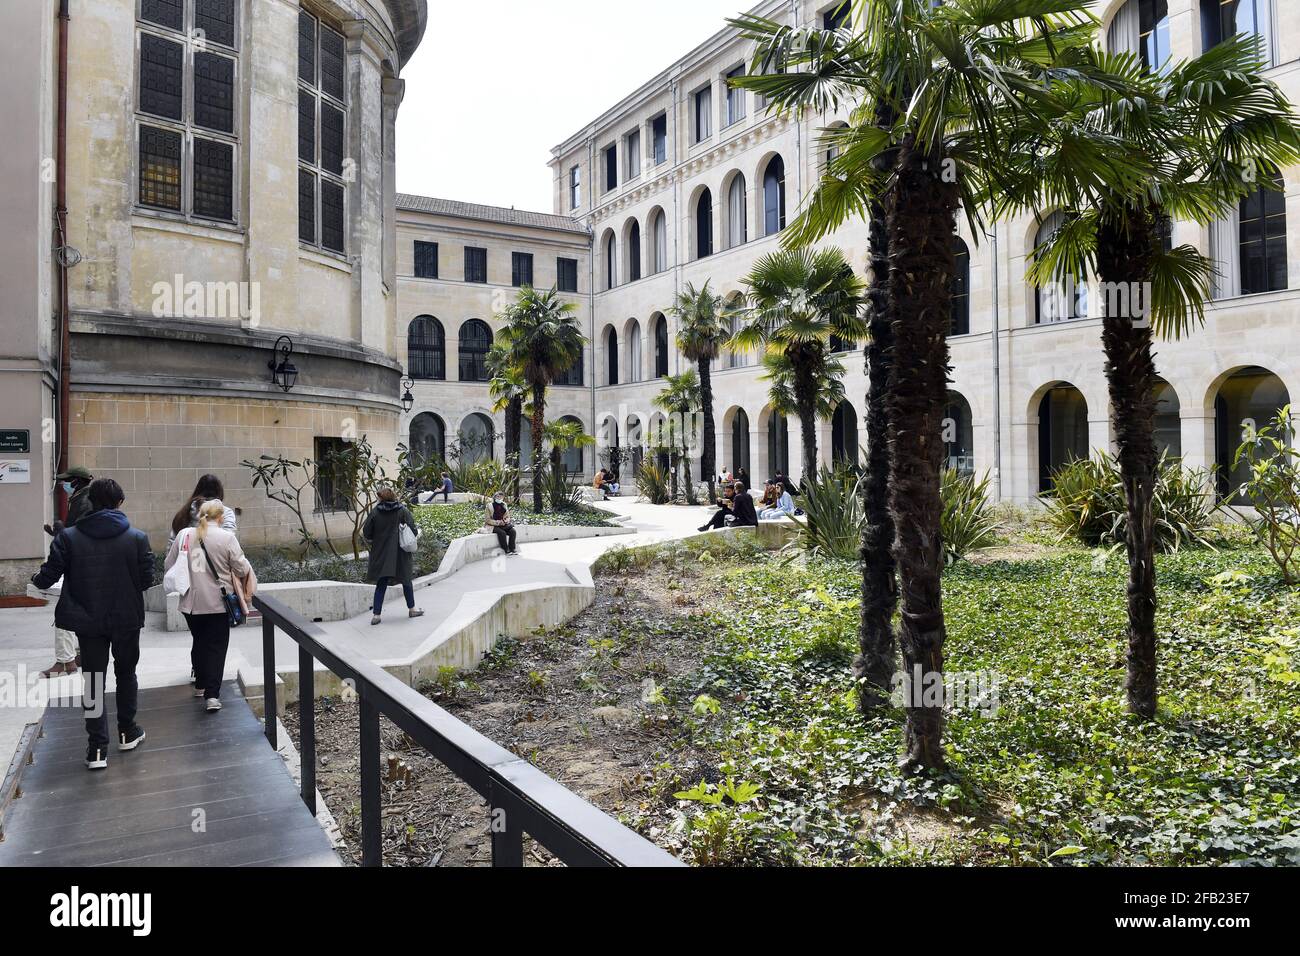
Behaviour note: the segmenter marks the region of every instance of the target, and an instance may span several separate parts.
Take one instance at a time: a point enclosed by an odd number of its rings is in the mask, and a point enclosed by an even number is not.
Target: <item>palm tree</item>
[[[537,480],[542,468],[546,388],[581,359],[586,342],[578,324],[575,305],[560,299],[555,289],[539,291],[525,284],[520,290],[515,301],[500,315],[506,324],[505,344],[510,363],[519,369],[532,396],[531,430],[534,510],[540,512],[543,506],[541,482]]]
[[[527,384],[519,368],[510,362],[510,354],[506,344],[510,333],[506,326],[498,334],[486,357],[486,365],[490,375],[489,390],[494,402],[491,410],[504,413],[504,436],[506,464],[516,470],[513,482],[513,500],[518,503],[520,485],[518,472],[521,468],[521,440],[525,398],[528,392]]]
[[[1300,140],[1290,103],[1262,74],[1254,38],[1238,37],[1153,77],[1133,54],[1098,58],[1103,67],[1124,81],[1114,88],[1060,82],[1051,91],[1058,121],[1046,126],[1021,122],[1015,127],[1017,167],[1002,185],[1001,202],[1007,211],[1056,206],[1066,212],[1066,224],[1036,251],[1030,278],[1042,286],[1063,276],[1096,275],[1104,289],[1102,343],[1126,509],[1128,643],[1126,689],[1129,711],[1149,719],[1157,710],[1155,547],[1152,504],[1158,457],[1153,426],[1157,377],[1153,348],[1155,336],[1178,338],[1202,322],[1214,266],[1190,244],[1174,247],[1166,241],[1171,216],[1207,225],[1229,212],[1254,186],[1249,171],[1293,164],[1300,155]],[[1147,169],[1137,184],[1105,181],[1078,190],[1066,154],[1075,150],[1079,136],[1092,136],[1094,148],[1121,152]]]
[[[784,352],[767,352],[762,359],[763,373],[760,378],[769,382],[769,399],[773,410],[785,416],[798,414],[798,401],[795,390],[795,369]],[[836,408],[845,398],[843,379],[846,369],[842,362],[831,354],[814,370],[814,413],[817,419],[830,419],[834,414]]]
[[[998,120],[1000,108],[1035,110],[1054,71],[1067,67],[1079,73],[1080,50],[1090,42],[1095,22],[1084,0],[957,0],[937,5],[928,0],[856,0],[853,30],[827,31],[792,28],[752,15],[733,20],[757,46],[749,74],[737,83],[764,96],[777,113],[852,107],[848,129],[836,138],[842,150],[787,233],[786,245],[797,248],[817,241],[845,222],[883,212],[889,265],[883,278],[893,333],[886,385],[887,438],[891,449],[889,504],[902,601],[899,634],[907,677],[918,673],[927,684],[941,680],[945,631],[941,585],[943,560],[940,536],[943,409],[946,401],[947,335],[954,267],[952,244],[958,207],[981,226],[980,183],[998,177],[1006,146]],[[904,766],[910,770],[942,767],[943,708],[910,695],[907,705]],[[881,635],[859,635],[864,651],[879,652]],[[880,597],[881,584],[865,580],[875,569],[864,567],[864,592]]]
[[[841,250],[831,247],[814,251],[805,249],[780,250],[760,258],[744,281],[747,287],[747,307],[744,313],[745,323],[730,341],[731,348],[780,354],[789,367],[792,398],[801,427],[803,475],[809,479],[816,474],[817,462],[816,411],[818,378],[832,352],[832,338],[857,342],[867,333],[862,314],[864,284],[855,274]]]
[[[589,447],[595,445],[595,438],[584,431],[581,422],[561,419],[546,423],[544,430],[544,439],[550,448],[550,463],[552,468],[558,470],[561,465],[563,452],[572,449]]]
[[[664,386],[652,401],[653,405],[667,413],[669,420],[670,442],[673,460],[673,481],[676,486],[679,463],[685,462],[685,479],[688,501],[693,503],[694,493],[689,452],[689,440],[693,429],[688,427],[688,422],[700,407],[701,399],[701,387],[699,377],[693,368],[682,373],[665,377]],[[682,444],[679,451],[676,441],[676,430],[680,427]],[[674,500],[676,496],[676,487],[674,487]]]
[[[707,280],[699,291],[689,282],[684,291],[678,293],[672,312],[678,319],[677,345],[683,356],[697,365],[703,415],[703,444],[701,468],[706,476],[710,504],[716,503],[715,481],[716,467],[716,438],[711,377],[711,364],[718,357],[730,331],[722,322],[722,300],[711,292]]]

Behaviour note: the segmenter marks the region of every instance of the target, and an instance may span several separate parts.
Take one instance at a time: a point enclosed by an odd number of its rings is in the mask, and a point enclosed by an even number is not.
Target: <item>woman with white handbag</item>
[[[180,594],[179,608],[185,618],[193,639],[192,659],[195,672],[195,697],[202,697],[209,712],[220,711],[220,698],[231,627],[240,625],[247,616],[247,602],[255,588],[255,577],[235,535],[221,527],[225,507],[219,499],[210,499],[199,506],[196,528],[183,528],[173,541],[166,557],[164,583],[167,590]]]
[[[372,626],[380,623],[385,594],[390,584],[401,583],[410,619],[421,616],[425,612],[415,606],[413,586],[413,553],[417,550],[419,530],[408,508],[399,501],[395,489],[385,484],[378,492],[379,502],[367,518],[361,533],[369,543],[369,559],[367,580],[377,583],[372,608]]]

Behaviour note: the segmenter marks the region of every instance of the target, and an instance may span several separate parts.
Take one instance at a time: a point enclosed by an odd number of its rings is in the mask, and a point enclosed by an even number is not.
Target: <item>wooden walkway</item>
[[[232,682],[223,691],[223,711],[207,714],[188,686],[141,690],[137,720],[148,736],[136,751],[122,753],[110,744],[107,770],[88,771],[84,764],[86,740],[80,707],[48,707],[44,721],[44,736],[35,743],[34,761],[21,776],[22,797],[13,802],[4,822],[4,837],[0,844],[0,866],[340,866],[323,829],[306,808],[283,760],[266,741],[261,724]],[[114,695],[109,695],[109,734],[115,734]]]

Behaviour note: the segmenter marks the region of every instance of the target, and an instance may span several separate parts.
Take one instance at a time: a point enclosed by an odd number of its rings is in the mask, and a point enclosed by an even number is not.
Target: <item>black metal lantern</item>
[[[273,357],[267,364],[272,374],[272,383],[287,393],[295,386],[298,373],[296,367],[290,360],[290,356],[293,350],[292,342],[289,336],[282,335],[276,340],[273,350]],[[275,361],[278,353],[279,361]]]
[[[409,413],[414,405],[414,397],[412,392],[413,382],[408,375],[402,379],[401,383],[402,393],[400,401],[404,412]]]

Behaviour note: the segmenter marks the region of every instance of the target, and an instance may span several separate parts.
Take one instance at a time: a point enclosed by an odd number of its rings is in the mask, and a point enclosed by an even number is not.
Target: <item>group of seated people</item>
[[[617,496],[621,489],[617,474],[606,468],[597,469],[593,483],[593,487],[603,493],[605,499]]]
[[[774,477],[766,482],[763,496],[756,507],[754,500],[744,481],[739,479],[727,479],[725,472],[718,510],[707,523],[699,528],[700,532],[730,526],[735,527],[756,526],[760,520],[773,520],[796,515],[797,511],[793,496],[798,490],[789,479],[778,471]]]

